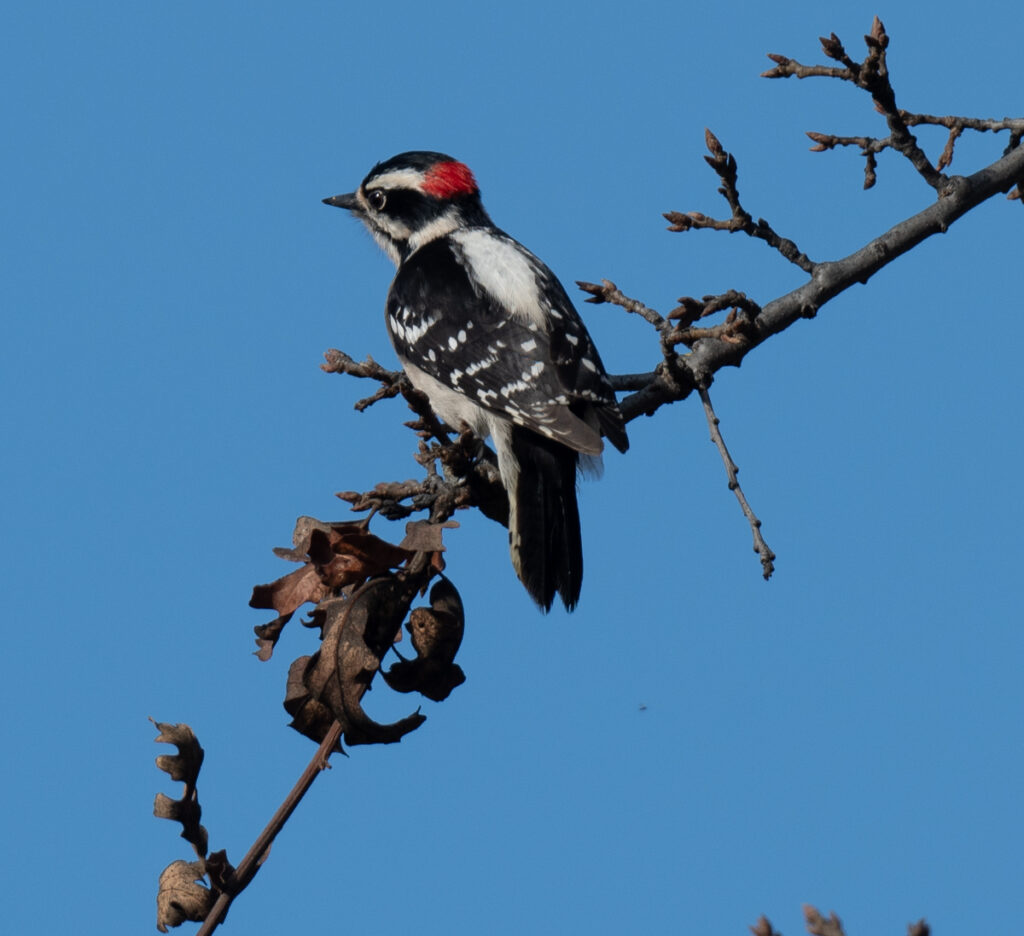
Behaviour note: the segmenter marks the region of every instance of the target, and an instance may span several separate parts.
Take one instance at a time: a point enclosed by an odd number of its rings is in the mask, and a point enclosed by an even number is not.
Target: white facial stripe
[[[367,185],[368,189],[380,188],[385,190],[402,188],[422,191],[421,187],[423,176],[421,172],[411,169],[397,169],[369,179]]]
[[[409,248],[413,251],[435,239],[451,233],[459,227],[460,222],[457,209],[453,207],[440,216],[423,227],[408,238]]]

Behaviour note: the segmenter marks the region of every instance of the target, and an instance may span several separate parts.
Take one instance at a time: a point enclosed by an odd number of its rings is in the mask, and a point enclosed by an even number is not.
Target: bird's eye
[[[384,207],[386,203],[386,196],[383,190],[378,189],[374,189],[366,192],[366,198],[370,206],[377,211],[381,211]]]

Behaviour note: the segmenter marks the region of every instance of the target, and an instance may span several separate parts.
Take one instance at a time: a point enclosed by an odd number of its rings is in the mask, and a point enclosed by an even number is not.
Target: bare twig
[[[329,731],[308,765],[293,788],[235,870],[230,879],[230,887],[220,895],[198,931],[196,936],[209,936],[223,920],[232,901],[252,881],[266,857],[273,841],[321,772],[327,768],[330,755],[340,739],[343,729],[340,723],[336,721]]]
[[[820,152],[832,149],[836,147],[855,146],[859,147],[863,153],[877,153],[891,147],[891,138],[879,138],[864,136],[841,136],[833,134],[826,134],[814,131],[807,131],[806,135],[817,144],[809,149],[813,152]]]
[[[669,315],[669,319],[681,321],[678,326],[664,330],[662,337],[663,350],[667,357],[672,357],[675,346],[682,344],[692,347],[700,340],[714,338],[733,343],[739,343],[745,341],[745,334],[754,318],[761,313],[761,307],[743,293],[735,290],[731,290],[716,296],[706,296],[700,301],[687,297],[679,298],[680,306]],[[709,328],[693,328],[691,323],[726,309],[731,310],[723,323]]]
[[[907,126],[930,125],[945,127],[950,131],[937,164],[939,171],[952,165],[955,143],[966,129],[981,132],[1011,130],[1011,144],[1007,150],[1014,148],[1012,134],[1024,131],[1024,119],[1004,118],[1000,120],[971,118],[959,116],[937,116],[912,113],[901,109],[898,114]],[[870,170],[874,168],[874,155],[888,148],[896,148],[892,137],[880,138],[865,136],[844,136],[808,131],[806,135],[816,143],[811,152],[821,152],[838,147],[857,146],[869,161]],[[873,171],[865,189],[874,184]]]
[[[882,139],[870,137],[844,137],[832,134],[826,134],[809,131],[805,134],[817,144],[809,149],[813,152],[820,152],[832,149],[838,146],[858,146],[866,159],[864,189],[871,189],[877,180],[876,170],[877,166],[876,154],[881,151],[892,146],[891,137]]]
[[[884,143],[907,158],[925,181],[941,195],[945,193],[949,180],[940,170],[943,164],[936,168],[917,144],[916,138],[909,130],[904,111],[898,109],[889,76],[886,54],[889,38],[880,19],[875,17],[869,34],[864,36],[868,51],[862,63],[853,62],[835,33],[820,39],[824,55],[843,63],[843,69],[817,66],[805,66],[784,56],[769,53],[769,58],[776,62],[776,67],[763,73],[761,77],[774,78],[823,76],[849,81],[870,93],[876,108],[886,119],[890,135]],[[869,163],[868,179],[873,179],[874,165]],[[861,147],[868,156],[877,151]],[[853,142],[858,138],[844,138]]]
[[[329,373],[340,373],[381,381],[382,387],[371,396],[357,401],[353,407],[359,411],[363,411],[374,403],[382,399],[394,397],[403,391],[403,387],[409,384],[403,372],[390,371],[378,364],[369,356],[362,362],[357,362],[348,355],[336,349],[329,349],[324,355],[326,363],[320,366],[322,370]]]
[[[1005,117],[1001,119],[987,118],[974,118],[965,116],[951,115],[938,116],[934,115],[912,113],[901,109],[900,114],[908,126],[927,125],[941,126],[951,130],[956,129],[960,130],[969,129],[979,132],[998,132],[1006,130],[1020,134],[1024,131],[1024,118],[1013,118]]]
[[[639,315],[656,328],[660,330],[666,325],[665,320],[659,313],[640,302],[624,295],[613,282],[604,278],[600,285],[583,281],[577,281],[577,285],[581,290],[590,294],[590,298],[583,300],[588,303],[599,304],[607,302],[620,306],[628,312]]]
[[[930,125],[946,127],[949,131],[949,136],[938,163],[939,170],[948,167],[952,162],[955,142],[962,134],[964,130],[973,130],[979,132],[999,132],[1003,130],[1011,131],[1010,149],[1015,148],[1013,137],[1015,133],[1018,137],[1024,130],[1024,119],[1004,118],[1000,120],[994,119],[984,119],[950,115],[940,116],[913,113],[901,110],[900,115],[907,126]]]
[[[361,362],[357,362],[347,354],[337,349],[330,349],[324,353],[325,362],[320,369],[328,373],[342,373],[357,377],[377,380],[387,384],[398,384],[405,375],[400,371],[391,371],[381,366],[369,355]]]
[[[403,482],[379,482],[372,491],[364,492],[346,491],[336,493],[337,497],[351,504],[354,512],[370,511],[378,513],[390,520],[403,519],[419,509],[415,500],[427,493],[426,483],[417,481],[410,480]],[[405,500],[410,500],[413,504],[404,504]]]
[[[840,920],[834,912],[826,918],[820,914],[818,910],[808,904],[803,907],[807,929],[814,936],[844,936],[844,931]],[[757,922],[749,928],[753,936],[781,936],[766,917],[762,915]],[[929,936],[930,928],[924,919],[908,925],[908,936]]]
[[[754,551],[760,556],[764,579],[769,580],[774,570],[774,561],[776,557],[765,541],[760,531],[761,523],[750,507],[738,481],[738,468],[729,453],[719,428],[719,419],[715,413],[707,388],[702,386],[698,389],[704,408],[712,441],[717,447],[727,472],[729,489],[733,491],[752,530]]]
[[[967,177],[952,177],[948,194],[917,214],[901,222],[845,258],[817,264],[814,274],[804,285],[764,305],[745,333],[743,342],[733,342],[711,337],[698,343],[691,353],[678,357],[679,372],[669,382],[660,368],[653,371],[653,378],[646,386],[625,397],[620,406],[627,419],[655,412],[660,406],[683,399],[696,389],[701,375],[713,374],[723,367],[738,365],[751,350],[800,319],[814,316],[823,305],[855,284],[867,282],[875,273],[932,235],[945,232],[961,216],[998,193],[1005,193],[1024,178],[1024,147],[1018,146],[989,166]]]
[[[835,913],[831,911],[828,918],[823,917],[817,909],[810,905],[803,906],[806,927],[811,936],[845,936],[841,921]]]
[[[812,77],[826,77],[854,81],[854,74],[850,69],[819,65],[809,66],[800,63],[783,55],[775,53],[767,53],[767,57],[776,63],[775,67],[761,73],[760,77],[767,78],[785,78],[794,77],[801,79]]]
[[[723,230],[731,233],[742,232],[753,238],[761,239],[807,273],[813,273],[815,265],[797,246],[793,241],[779,236],[765,219],[759,218],[756,223],[740,202],[737,180],[738,174],[738,165],[734,156],[724,150],[719,140],[710,130],[705,129],[705,141],[711,155],[704,158],[723,182],[719,190],[730,206],[732,216],[726,220],[716,220],[696,211],[684,213],[676,211],[667,212],[663,215],[670,223],[669,230],[675,232],[697,229]]]

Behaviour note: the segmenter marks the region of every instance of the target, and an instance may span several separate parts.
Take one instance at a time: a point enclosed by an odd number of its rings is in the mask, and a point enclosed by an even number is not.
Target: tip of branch
[[[767,57],[776,63],[776,67],[765,71],[760,74],[760,77],[767,78],[776,78],[789,77],[791,73],[788,69],[792,65],[792,60],[783,55],[772,53],[767,53]]]
[[[874,153],[866,153],[865,178],[863,188],[867,190],[873,187],[877,180],[876,170],[877,168],[877,161]]]
[[[874,16],[870,34],[864,38],[869,47],[875,45],[882,49],[886,49],[889,43],[889,38],[885,30],[884,25],[878,16]]]
[[[663,213],[663,217],[670,222],[670,226],[666,229],[673,232],[681,232],[692,229],[693,224],[693,220],[690,215],[675,211]]]
[[[677,301],[679,305],[668,314],[668,319],[674,321],[682,321],[685,327],[691,325],[700,317],[704,307],[702,303],[691,297],[680,297]]]
[[[809,149],[812,152],[822,152],[830,149],[834,142],[835,137],[813,131],[806,131],[805,134],[817,144]]]
[[[829,37],[819,37],[823,52],[827,57],[838,60],[841,60],[844,54],[843,46],[837,35],[833,32]]]
[[[325,363],[320,366],[323,371],[329,373],[344,373],[344,368],[348,365],[354,363],[351,357],[339,350],[331,348],[324,352]]]
[[[714,156],[718,157],[723,153],[723,149],[721,143],[711,130],[705,127],[705,142],[708,149]]]
[[[600,285],[584,281],[576,281],[576,285],[583,291],[590,294],[590,298],[583,301],[595,304],[600,304],[606,301],[603,296],[603,289]]]

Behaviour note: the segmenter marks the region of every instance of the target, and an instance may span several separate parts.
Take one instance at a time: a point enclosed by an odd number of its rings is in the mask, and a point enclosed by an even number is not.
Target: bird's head
[[[324,203],[346,209],[363,222],[382,248],[397,264],[406,256],[426,243],[460,228],[491,224],[482,205],[478,188],[472,172],[466,165],[442,153],[412,150],[377,164],[367,175],[356,191],[323,199]]]

